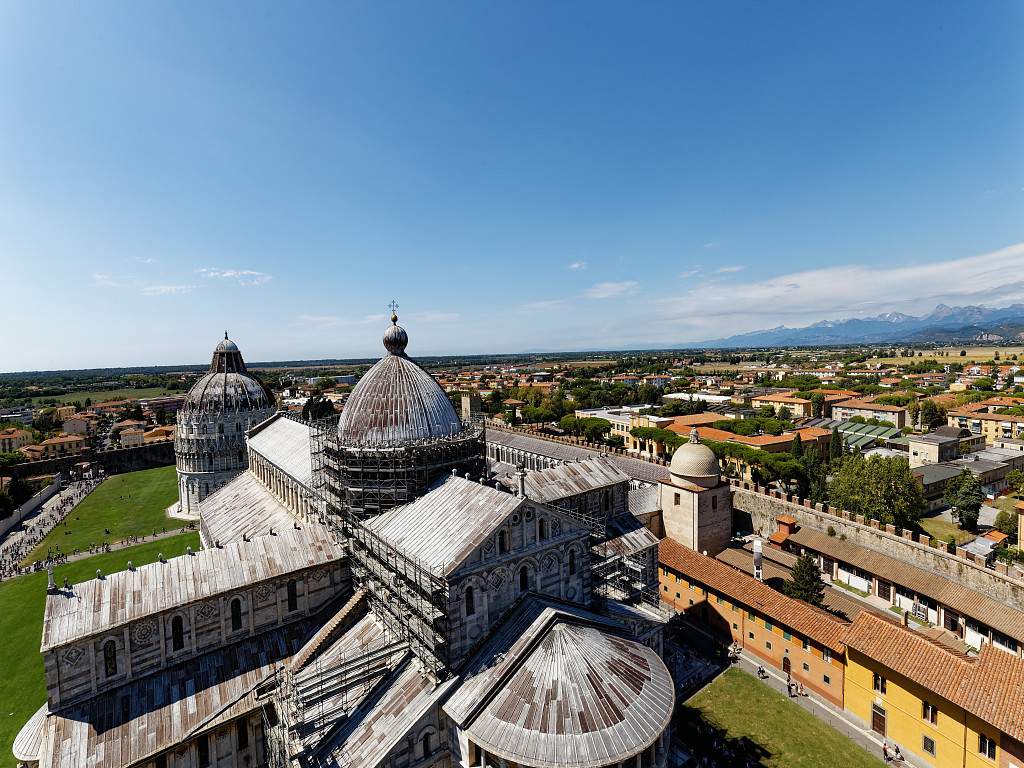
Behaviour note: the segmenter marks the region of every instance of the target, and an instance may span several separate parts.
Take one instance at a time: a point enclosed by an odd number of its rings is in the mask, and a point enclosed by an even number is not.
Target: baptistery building
[[[657,594],[656,537],[643,523],[654,487],[638,488],[605,457],[550,463],[540,470],[486,464],[484,425],[463,422],[432,377],[405,354],[408,336],[394,318],[384,337],[386,355],[359,380],[339,420],[310,424],[281,412],[262,419],[270,404],[255,378],[217,381],[218,375],[246,375],[236,347],[225,339],[207,376],[194,388],[195,401],[232,418],[195,421],[217,436],[247,435],[243,469],[197,501],[203,549],[62,588],[50,585],[41,638],[48,700],[18,734],[14,755],[32,768],[80,765],[95,768],[521,768],[660,768],[674,764],[669,733],[677,692],[663,655],[664,614]],[[219,385],[236,393],[218,401],[202,394]]]
[[[275,402],[272,392],[255,376],[247,371],[241,352],[225,331],[224,337],[215,348],[209,370],[189,390],[184,405],[178,410],[175,437],[175,451],[181,513],[187,515],[198,515],[200,502],[247,467],[246,431],[274,414]]]

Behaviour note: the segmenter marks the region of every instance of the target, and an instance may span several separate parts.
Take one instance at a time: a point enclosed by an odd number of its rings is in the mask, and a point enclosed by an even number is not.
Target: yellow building
[[[1001,439],[1024,439],[1024,417],[1005,414],[996,414],[960,409],[948,413],[947,420],[949,426],[968,430],[973,433],[983,435],[989,444]]]
[[[944,768],[1024,767],[1024,660],[987,644],[978,657],[964,656],[906,627],[863,611],[852,624],[846,636],[847,664],[844,679],[844,701],[846,710],[864,725],[920,762]]]

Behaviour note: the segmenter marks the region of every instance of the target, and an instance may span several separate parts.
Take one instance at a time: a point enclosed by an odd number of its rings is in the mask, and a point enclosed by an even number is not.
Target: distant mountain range
[[[873,317],[822,321],[805,327],[791,328],[784,326],[750,332],[688,346],[688,347],[729,348],[808,346],[889,343],[997,343],[1024,342],[1024,303],[997,309],[978,306],[952,307],[940,304],[929,315],[913,316],[895,312],[885,313]]]

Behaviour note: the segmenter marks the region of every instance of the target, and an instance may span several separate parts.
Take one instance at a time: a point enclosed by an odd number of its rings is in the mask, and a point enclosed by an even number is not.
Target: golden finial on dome
[[[398,318],[397,315],[397,310],[399,306],[396,300],[393,299],[388,306],[392,310],[391,318],[391,322],[397,325]]]

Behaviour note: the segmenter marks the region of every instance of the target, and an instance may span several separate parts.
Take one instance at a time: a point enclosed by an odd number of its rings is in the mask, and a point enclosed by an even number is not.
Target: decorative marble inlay
[[[132,639],[136,644],[143,645],[147,645],[151,643],[156,630],[156,621],[142,621],[135,624],[132,630]]]
[[[215,617],[218,612],[217,606],[211,602],[205,602],[200,604],[196,610],[196,616],[201,619],[209,619]]]
[[[76,666],[81,661],[85,654],[85,652],[81,647],[75,646],[66,650],[63,656],[65,663],[71,666]]]

